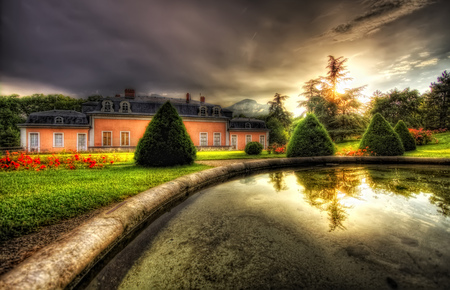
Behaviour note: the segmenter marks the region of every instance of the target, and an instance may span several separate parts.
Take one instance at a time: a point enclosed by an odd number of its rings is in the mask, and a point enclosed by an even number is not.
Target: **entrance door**
[[[231,142],[232,148],[233,150],[237,150],[237,135],[231,135]]]
[[[83,134],[78,134],[77,151],[87,151],[87,134]]]
[[[34,152],[39,152],[39,133],[29,133],[29,151]]]

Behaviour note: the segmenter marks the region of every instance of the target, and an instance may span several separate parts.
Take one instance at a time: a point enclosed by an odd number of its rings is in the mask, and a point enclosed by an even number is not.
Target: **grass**
[[[429,157],[450,158],[450,132],[436,134],[432,135],[439,140],[439,143],[429,143],[431,144],[417,146],[417,150],[405,152],[403,156],[412,157]],[[352,141],[347,141],[336,144],[337,152],[344,150],[358,150],[359,140],[350,140]]]
[[[0,241],[9,239],[36,231],[41,227],[53,224],[88,212],[100,207],[119,201],[155,186],[187,174],[210,168],[204,165],[194,164],[195,165],[166,168],[149,168],[121,165],[99,170],[80,169],[76,170],[49,170],[37,172],[33,171],[0,172]]]
[[[210,168],[199,164],[167,168],[146,168],[134,166],[133,153],[108,153],[116,155],[119,159],[113,166],[100,170],[79,169],[75,170],[46,170],[38,172],[32,171],[0,172],[0,241],[4,241],[15,237],[36,231],[41,227],[57,223],[124,199],[150,188],[184,175]],[[405,153],[404,156],[419,157],[433,157],[450,158],[450,132],[434,135],[440,143],[417,146],[417,150]],[[202,151],[197,153],[197,160],[251,159],[270,158],[281,158],[287,156],[284,154],[269,154],[265,151],[260,155],[246,155],[244,151]],[[352,140],[336,144],[337,152],[347,149],[357,150],[360,140]],[[92,152],[93,157],[98,154]]]
[[[270,154],[266,152],[268,151],[264,151],[259,155],[248,155],[243,151],[199,151],[201,152],[197,152],[197,159],[195,159],[199,161],[204,160],[216,160],[239,159],[251,159],[272,158],[279,158],[286,157],[286,154]]]

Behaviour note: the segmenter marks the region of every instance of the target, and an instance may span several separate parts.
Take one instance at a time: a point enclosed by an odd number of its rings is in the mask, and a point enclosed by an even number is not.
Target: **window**
[[[251,124],[248,122],[246,123],[245,124],[245,128],[251,128]]]
[[[246,135],[246,144],[252,142],[252,135]]]
[[[102,146],[112,146],[112,132],[108,131],[104,131],[103,133],[102,131],[102,137],[103,135],[102,142]]]
[[[102,104],[103,105],[102,108],[102,112],[111,112],[115,111],[113,109],[113,105],[112,101],[106,100],[107,101],[103,101]]]
[[[64,147],[64,134],[62,133],[54,133],[53,136],[53,147]]]
[[[119,112],[122,113],[130,113],[131,111],[130,107],[130,103],[127,101],[123,101],[120,103],[120,107]]]
[[[207,110],[206,106],[201,106],[199,110],[199,116],[207,116]]]
[[[221,133],[219,132],[215,132],[213,138],[214,136],[214,146],[221,146]]]
[[[208,134],[206,133],[200,133],[200,146],[208,146]]]
[[[213,116],[216,117],[220,117],[220,107],[214,107],[213,110]]]
[[[58,117],[55,118],[55,124],[63,124],[63,117],[58,116]]]
[[[122,131],[121,134],[121,138],[120,142],[121,146],[130,146],[130,132],[126,132]]]
[[[39,148],[40,144],[39,139],[39,133],[29,133],[29,151],[34,152],[32,151],[36,151],[39,152]]]
[[[263,147],[264,149],[265,147],[265,135],[260,135],[259,142]]]
[[[77,150],[80,151],[87,151],[87,134],[82,133],[78,133],[77,135],[78,139],[77,144]]]

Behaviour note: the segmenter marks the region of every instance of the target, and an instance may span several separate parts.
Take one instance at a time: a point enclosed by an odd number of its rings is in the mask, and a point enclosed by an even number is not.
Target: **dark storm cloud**
[[[365,0],[362,5],[366,6],[366,11],[347,22],[334,27],[330,30],[322,35],[321,38],[331,38],[335,41],[352,41],[376,32],[383,26],[400,18],[435,2],[434,0]]]
[[[27,86],[32,93],[45,88],[83,97],[94,93],[110,95],[122,92],[125,87],[133,87],[141,94],[157,93],[179,96],[188,91],[195,95],[202,93],[220,103],[227,104],[251,97],[265,103],[277,92],[296,97],[303,83],[309,79],[325,74],[326,58],[328,54],[348,56],[352,65],[352,56],[366,60],[372,58],[366,65],[377,69],[372,74],[388,75],[390,65],[410,51],[404,47],[404,43],[422,48],[414,55],[427,52],[410,68],[426,70],[433,66],[434,59],[448,59],[448,37],[442,36],[447,26],[436,29],[444,19],[445,10],[425,0],[382,0],[360,1],[348,0],[296,1],[292,0],[266,1],[237,0],[227,1],[185,0],[135,0],[129,1],[107,0],[80,0],[76,1],[48,0],[34,1],[16,0],[3,3],[1,19],[1,73],[2,91],[22,93]],[[410,15],[419,11],[426,11],[421,17],[420,21],[414,23]],[[393,79],[397,77],[408,78],[407,73],[390,75]],[[431,13],[440,14],[427,21]],[[383,67],[376,67],[376,63],[385,63]],[[449,5],[441,1],[438,5]]]

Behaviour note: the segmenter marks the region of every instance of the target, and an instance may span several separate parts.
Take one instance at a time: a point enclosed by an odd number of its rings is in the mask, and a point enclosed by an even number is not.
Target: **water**
[[[450,284],[450,167],[423,167],[353,166],[326,168],[318,167],[267,173],[228,182],[199,192],[153,223],[109,263],[89,285],[89,289],[163,289],[186,288],[219,289],[238,288],[255,289],[278,288],[341,289],[388,289],[393,288],[414,289],[423,288],[432,289],[447,288]]]

